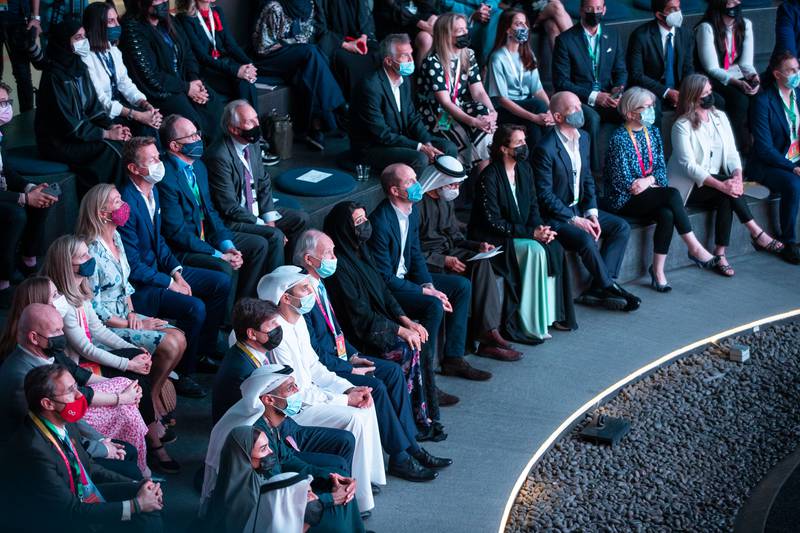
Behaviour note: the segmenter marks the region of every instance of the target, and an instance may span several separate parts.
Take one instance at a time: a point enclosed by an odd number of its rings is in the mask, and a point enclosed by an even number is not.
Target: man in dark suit
[[[584,129],[590,134],[591,168],[595,173],[601,169],[601,159],[604,149],[599,144],[601,122],[618,123],[622,120],[616,108],[627,81],[624,51],[618,33],[613,29],[601,24],[606,8],[604,0],[580,0],[581,21],[556,38],[553,54],[552,76],[555,91],[568,91],[577,95],[582,103],[585,119]]]
[[[775,46],[772,53],[779,53],[786,50],[791,52],[796,58],[800,53],[800,0],[784,0],[778,8],[776,12],[775,35]]]
[[[381,42],[382,67],[368,76],[360,83],[355,92],[354,103],[351,107],[351,141],[352,153],[357,163],[365,162],[381,172],[387,165],[400,162],[410,166],[419,174],[435,157],[444,153],[457,157],[457,150],[454,144],[444,138],[432,136],[416,111],[411,94],[410,82],[406,81],[414,69],[413,51],[407,34],[391,34]]]
[[[683,17],[680,8],[680,0],[652,0],[651,4],[655,19],[636,28],[629,37],[627,52],[628,81],[630,86],[640,86],[649,90],[659,98],[655,104],[656,116],[655,124],[660,127],[661,121],[662,105],[666,105],[668,109],[674,109],[677,105],[679,94],[678,89],[683,79],[694,72],[693,60],[694,56],[694,36],[691,30],[682,28]]]
[[[223,221],[233,231],[255,234],[267,240],[270,252],[265,271],[270,272],[291,258],[291,252],[282,257],[287,238],[290,243],[309,225],[308,214],[302,211],[275,206],[271,186],[271,179],[261,162],[260,140],[261,132],[258,115],[251,105],[243,100],[235,100],[226,105],[222,117],[223,136],[210,146],[204,158],[208,170],[211,197]]]
[[[407,383],[401,367],[397,363],[379,358],[363,356],[346,340],[337,319],[322,278],[332,275],[335,271],[336,258],[332,240],[322,232],[313,229],[302,233],[295,251],[294,264],[308,271],[316,300],[315,306],[303,316],[308,327],[311,343],[321,362],[331,371],[355,385],[371,388],[383,447],[389,457],[389,474],[412,481],[427,481],[435,479],[437,475],[433,469],[452,465],[452,460],[432,456],[416,443],[417,430]]]
[[[542,138],[534,150],[532,162],[542,217],[547,225],[557,232],[557,239],[565,249],[575,251],[580,257],[592,277],[592,286],[578,298],[577,302],[592,305],[601,305],[610,309],[630,311],[637,309],[640,304],[639,298],[621,288],[614,280],[618,273],[630,234],[630,227],[624,219],[598,209],[593,178],[588,167],[587,151],[589,142],[586,135],[578,129],[583,121],[581,102],[575,94],[568,92],[558,92],[551,98],[550,109],[557,126]],[[602,234],[602,246],[598,242]]]
[[[121,198],[130,205],[130,218],[126,224],[118,228],[131,270],[129,278],[136,290],[132,297],[135,308],[143,314],[177,320],[177,326],[186,333],[187,347],[177,369],[181,378],[174,384],[179,394],[192,397],[203,397],[208,393],[190,377],[196,368],[199,347],[203,347],[209,357],[214,353],[219,326],[223,318],[231,281],[227,274],[200,268],[182,266],[167,245],[161,231],[161,211],[158,192],[155,186],[164,176],[165,170],[152,137],[135,137],[124,144],[122,162],[127,175],[120,187]]]
[[[377,268],[400,305],[405,309],[409,316],[420,321],[427,331],[429,337],[423,349],[431,358],[442,321],[445,325],[445,337],[441,365],[443,374],[474,380],[487,380],[491,378],[491,373],[474,368],[464,359],[468,313],[471,301],[471,283],[464,277],[429,273],[421,248],[419,236],[419,214],[413,205],[422,199],[422,190],[411,167],[399,163],[388,166],[381,175],[382,186],[386,197],[370,215],[372,234],[368,244]]]
[[[215,377],[212,395],[212,420],[214,424],[237,402],[242,399],[241,385],[256,369],[276,363],[270,352],[282,341],[282,331],[277,322],[278,308],[270,302],[253,298],[245,298],[237,301],[232,314],[232,323],[237,341],[227,352],[220,368]],[[355,447],[355,439],[352,433],[341,429],[299,425],[289,417],[285,417],[278,428],[283,438],[291,437],[298,450],[298,454],[305,461],[316,466],[339,468],[350,474]]]
[[[82,448],[73,441],[69,422],[79,420],[85,412],[86,401],[77,388],[75,380],[63,366],[55,364],[34,368],[25,378],[24,389],[30,412],[24,423],[8,443],[2,481],[4,486],[13,488],[15,496],[2,498],[4,530],[16,532],[59,531],[118,531],[159,532],[163,530],[160,512],[163,506],[163,495],[160,485],[151,481],[136,482],[95,464]]]
[[[207,169],[202,161],[203,145],[200,133],[191,121],[178,115],[171,115],[164,120],[160,130],[161,143],[168,155],[165,159],[166,172],[163,180],[157,184],[163,208],[162,231],[171,249],[184,264],[219,271],[231,276],[234,270],[239,270],[237,296],[254,296],[258,279],[266,273],[265,268],[269,244],[267,240],[259,236],[241,232],[234,232],[225,227],[210,199]]]

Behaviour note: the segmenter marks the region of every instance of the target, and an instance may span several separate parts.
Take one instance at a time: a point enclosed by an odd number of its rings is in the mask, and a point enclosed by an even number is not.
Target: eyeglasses
[[[202,137],[202,131],[197,129],[194,133],[173,139],[173,141],[179,141],[179,142],[185,139],[201,139]]]
[[[60,394],[53,395],[53,397],[65,396],[71,394],[77,393],[78,391],[77,383],[73,383],[73,385],[67,389],[68,390]]]
[[[7,99],[9,100],[4,100],[0,101],[0,109],[4,109],[8,107],[13,105],[14,101],[13,99]]]

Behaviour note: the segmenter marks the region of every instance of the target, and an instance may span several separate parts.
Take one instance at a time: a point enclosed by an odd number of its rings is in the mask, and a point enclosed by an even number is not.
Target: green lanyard
[[[599,26],[596,34],[594,47],[591,46],[588,35],[587,36],[587,46],[590,59],[592,63],[594,79],[596,84],[598,82],[599,74],[599,61],[600,55],[599,50],[601,35],[601,27]]]
[[[790,122],[790,139],[792,142],[797,139],[798,135],[797,112],[794,90],[790,91],[789,103],[788,107],[781,97],[782,103]]]
[[[185,169],[185,175],[199,207],[201,208],[200,217],[202,221],[204,218],[203,206],[201,197],[196,178],[191,167],[187,166]]]

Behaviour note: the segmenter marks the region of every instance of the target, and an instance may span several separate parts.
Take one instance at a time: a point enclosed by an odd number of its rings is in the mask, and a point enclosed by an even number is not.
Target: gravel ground
[[[600,409],[601,413],[631,420],[631,430],[616,448],[585,443],[577,436],[584,423],[554,445],[532,469],[513,507],[506,532],[537,531],[732,531],[735,516],[750,491],[771,468],[800,444],[800,322],[764,327],[760,332],[725,340],[720,344],[741,343],[750,346],[750,360],[742,364],[723,359],[713,348],[689,356],[663,368],[625,389]]]

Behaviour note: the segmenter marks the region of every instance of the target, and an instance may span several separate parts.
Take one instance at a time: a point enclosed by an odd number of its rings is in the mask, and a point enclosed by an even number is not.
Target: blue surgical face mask
[[[648,106],[650,107],[645,108],[640,115],[640,122],[645,126],[649,128],[654,124],[655,120],[655,111],[653,106]]]
[[[310,293],[300,298],[300,307],[294,307],[299,314],[303,315],[307,313],[313,309],[315,302],[315,297],[313,293]]]
[[[115,42],[120,40],[121,34],[121,26],[117,25],[112,27],[107,27],[107,37],[109,42]]]
[[[520,43],[524,43],[528,41],[529,37],[529,28],[517,28],[514,34],[515,40]]]
[[[96,261],[93,257],[78,266],[78,275],[86,278],[90,277],[94,274],[96,267]]]
[[[326,278],[334,274],[336,270],[337,266],[337,259],[320,259],[320,266],[316,270],[318,275],[322,278]]]
[[[399,75],[406,77],[412,75],[414,71],[415,67],[413,60],[406,62],[398,62],[399,66]]]
[[[407,196],[409,201],[413,203],[418,202],[422,200],[423,194],[422,188],[419,183],[420,182],[416,182],[409,186],[406,190]]]
[[[191,158],[196,160],[202,158],[204,151],[203,143],[201,139],[188,143],[182,144],[180,152],[187,157]]]
[[[565,123],[568,125],[577,129],[582,128],[584,124],[584,114],[582,109],[569,114],[564,117]]]
[[[302,405],[302,397],[299,391],[285,398],[283,398],[286,402],[286,407],[280,409],[285,415],[290,417],[297,415],[301,411]],[[276,396],[272,397],[280,398]]]
[[[786,80],[786,86],[790,89],[796,89],[800,84],[800,72],[796,72],[796,73],[789,75]]]

